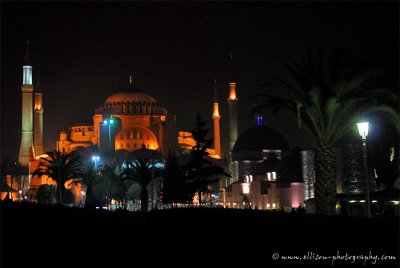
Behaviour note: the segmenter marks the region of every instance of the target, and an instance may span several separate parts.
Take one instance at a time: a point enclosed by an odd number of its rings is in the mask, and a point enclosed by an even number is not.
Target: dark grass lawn
[[[348,254],[348,259],[334,262],[334,266],[364,266],[364,262],[360,258],[352,263],[350,256],[396,256],[396,260],[388,260],[366,261],[366,266],[383,267],[399,267],[399,217],[365,219],[334,216],[323,216],[247,210],[193,208],[152,211],[146,214],[127,212],[113,212],[62,207],[42,206],[31,204],[1,204],[1,267],[23,267],[23,264],[31,264],[40,260],[41,264],[33,267],[58,267],[62,264],[70,263],[79,267],[144,267],[138,264],[145,260],[153,268],[159,262],[172,267],[208,264],[212,267],[229,265],[235,267],[242,264],[251,267],[258,263],[263,263],[262,267],[275,267],[283,265],[296,266],[332,266],[332,259],[322,260],[315,256],[344,256]],[[274,253],[291,256],[301,256],[303,260],[271,260]],[[62,262],[54,264],[53,258]],[[304,254],[311,257],[304,261]],[[183,257],[190,258],[190,262],[185,261]],[[12,265],[16,260],[19,265]],[[113,265],[105,265],[111,261]]]

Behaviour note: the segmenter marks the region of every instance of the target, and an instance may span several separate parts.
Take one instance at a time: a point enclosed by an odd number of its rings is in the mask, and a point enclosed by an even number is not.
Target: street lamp
[[[111,143],[111,125],[115,124],[114,123],[114,120],[111,118],[109,118],[103,121],[104,125],[108,125],[108,131],[109,143],[109,147],[110,159],[112,154]]]
[[[363,157],[365,173],[365,188],[366,208],[366,215],[369,219],[371,216],[370,202],[369,193],[369,181],[368,177],[367,156],[367,150],[366,139],[368,135],[369,122],[361,122],[357,124],[358,130],[363,142]]]
[[[110,167],[111,165],[112,152],[111,135],[111,125],[115,124],[114,123],[114,121],[111,116],[110,118],[107,119],[103,121],[104,125],[108,125],[108,134],[109,142],[108,140],[109,146],[109,154]],[[109,210],[111,210],[112,203],[111,192],[111,180],[109,183],[109,196],[108,200]]]
[[[94,162],[94,167],[96,171],[97,169],[97,160],[101,159],[100,158],[98,155],[94,155],[93,157],[92,155],[92,159]]]

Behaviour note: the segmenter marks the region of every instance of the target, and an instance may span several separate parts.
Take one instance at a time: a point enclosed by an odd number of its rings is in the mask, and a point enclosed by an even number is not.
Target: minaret
[[[32,141],[33,135],[32,131],[33,119],[33,105],[32,97],[33,93],[32,74],[32,66],[30,62],[29,51],[29,42],[28,40],[24,65],[23,66],[23,83],[21,87],[22,95],[22,131],[20,148],[18,161],[21,165],[27,167],[29,166],[29,162],[31,159]]]
[[[230,89],[228,101],[229,111],[229,150],[232,151],[238,136],[238,101],[236,93],[236,82],[234,82],[233,75],[233,70],[232,72],[232,78],[230,83],[229,84]],[[232,53],[231,55],[231,62],[232,60]]]
[[[221,117],[219,113],[219,105],[218,100],[216,83],[216,79],[215,78],[214,85],[214,94],[213,113],[212,118],[214,122],[214,147],[215,151],[219,158],[223,157],[222,156],[221,152],[220,133],[220,126],[219,122]]]
[[[35,156],[38,156],[43,154],[44,153],[43,146],[43,113],[44,111],[42,103],[42,90],[41,83],[39,75],[39,71],[38,73],[38,77],[36,81],[35,90],[34,112],[34,131],[33,135],[34,139],[34,150]]]

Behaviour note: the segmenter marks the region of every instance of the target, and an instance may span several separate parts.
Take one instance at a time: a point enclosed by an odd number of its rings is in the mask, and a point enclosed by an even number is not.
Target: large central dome
[[[119,114],[142,115],[166,115],[167,111],[164,107],[160,106],[155,98],[148,93],[135,87],[131,87],[116,91],[109,96],[102,105],[95,110],[95,114],[101,114],[105,113],[110,114]]]
[[[128,102],[145,103],[157,103],[156,99],[152,96],[146,92],[136,88],[131,87],[126,89],[120,90],[115,92],[106,99],[105,103],[124,103]]]

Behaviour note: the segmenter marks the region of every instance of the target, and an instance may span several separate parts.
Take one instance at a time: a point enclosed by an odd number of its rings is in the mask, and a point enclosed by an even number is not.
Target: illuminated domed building
[[[259,115],[256,118],[256,126],[250,128],[242,133],[235,142],[230,155],[232,177],[223,181],[225,186],[221,200],[225,206],[235,208],[246,207],[250,207],[254,209],[284,209],[288,210],[300,207],[304,201],[304,188],[301,173],[293,171],[300,171],[300,156],[299,152],[290,153],[289,145],[280,133],[269,127],[263,125],[264,117]],[[293,153],[297,158],[297,162],[293,161]]]
[[[274,155],[279,161],[281,158],[283,153],[289,150],[289,146],[288,144],[281,134],[269,127],[264,126],[262,122],[262,117],[258,116],[257,125],[243,132],[236,141],[232,153],[232,159],[234,168],[233,171],[232,181],[243,181],[246,175],[250,175],[260,161],[265,160]]]
[[[96,145],[101,151],[106,152],[113,150],[124,150],[129,152],[140,149],[144,144],[147,149],[160,151],[163,155],[167,154],[170,150],[177,151],[178,147],[177,138],[178,134],[174,119],[169,116],[166,108],[160,105],[155,98],[148,93],[133,86],[131,78],[130,81],[130,86],[125,89],[119,90],[110,95],[101,106],[96,109],[93,118],[93,124],[81,124],[70,127],[68,133],[60,132],[60,139],[57,143],[57,149],[61,151],[69,152],[81,147],[85,147]]]

